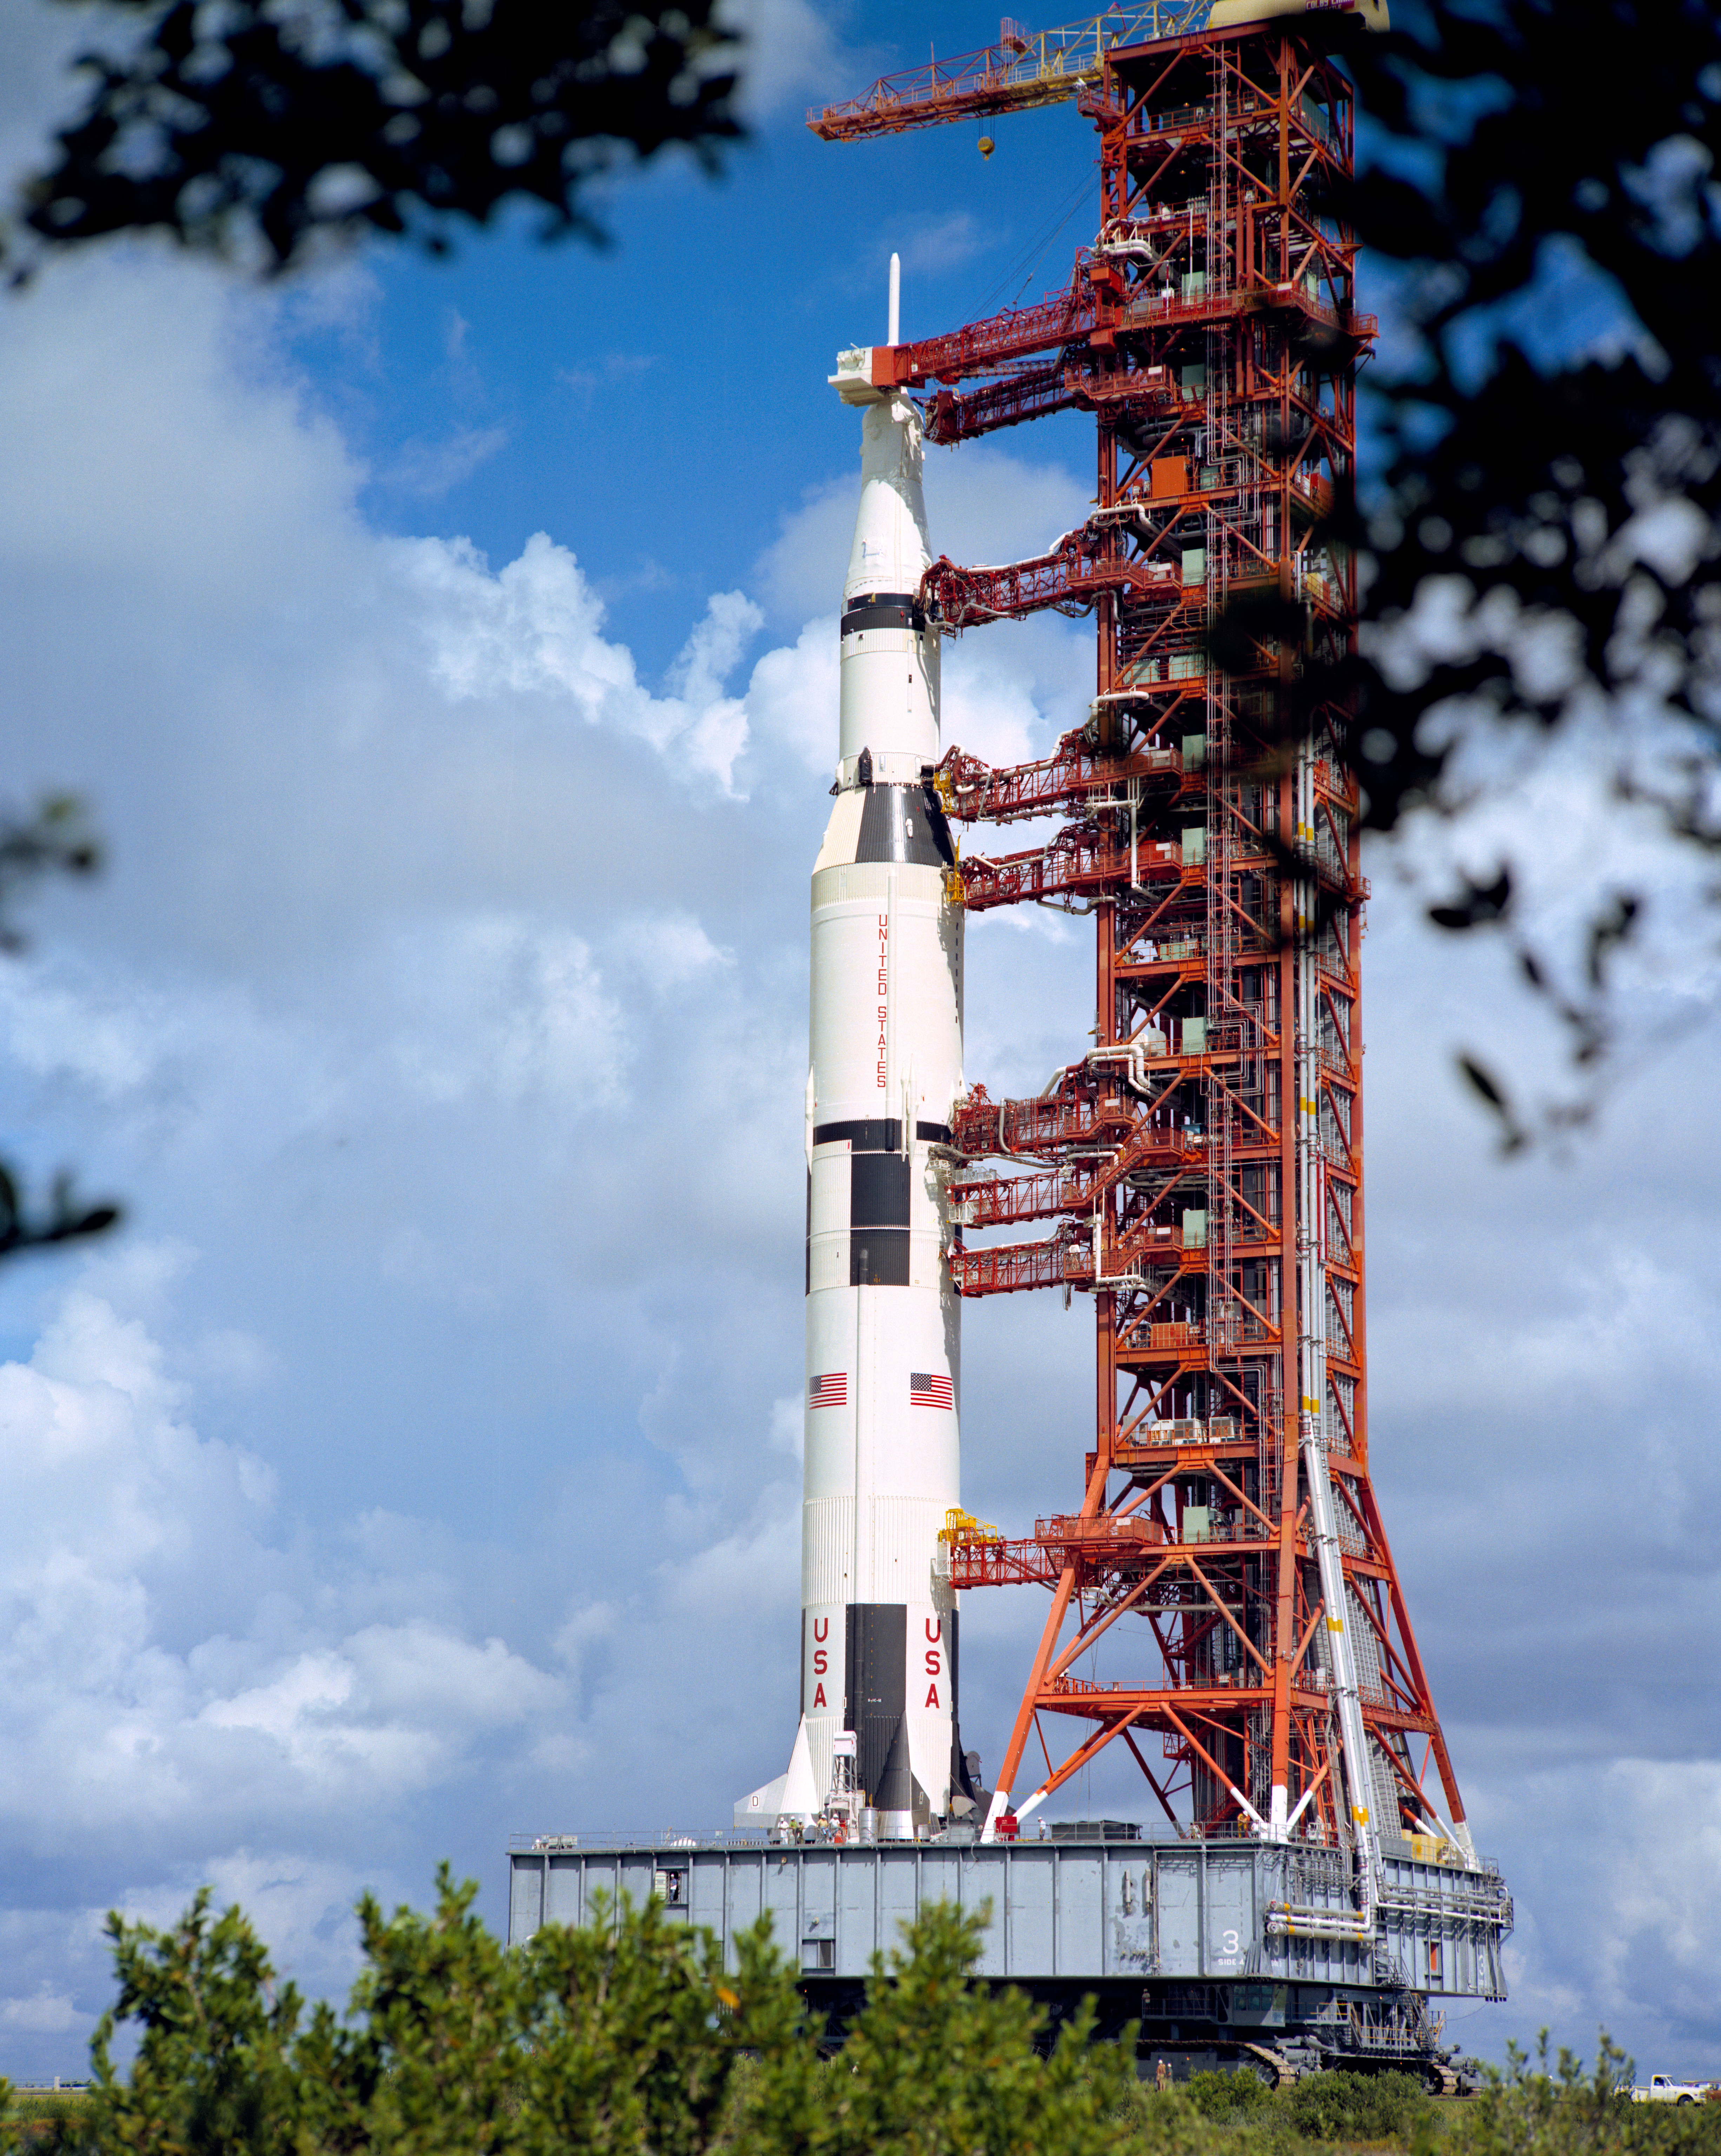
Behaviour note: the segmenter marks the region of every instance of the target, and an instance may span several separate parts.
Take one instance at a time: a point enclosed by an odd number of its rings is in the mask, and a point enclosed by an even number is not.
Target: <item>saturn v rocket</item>
[[[862,410],[862,485],[840,615],[840,747],[832,809],[811,879],[810,1058],[807,1088],[806,1369],[799,1728],[787,1774],[736,1805],[737,1822],[870,1812],[880,1839],[903,1839],[974,1799],[958,1738],[958,1610],[938,1563],[940,1531],[959,1500],[959,1306],[944,1259],[945,1207],[932,1148],[948,1141],[951,1106],[963,1084],[963,911],[952,888],[953,846],[931,776],[940,755],[939,635],[917,602],[929,552],[922,492],[920,417],[907,398],[871,389],[863,354],[846,355],[835,385]],[[896,264],[892,258],[891,341],[896,342]]]

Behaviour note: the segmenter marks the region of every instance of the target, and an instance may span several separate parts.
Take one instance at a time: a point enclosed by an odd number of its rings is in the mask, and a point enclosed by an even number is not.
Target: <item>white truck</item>
[[[1631,2091],[1631,2101],[1638,2102],[1661,2101],[1683,2104],[1704,2102],[1709,2098],[1713,2087],[1712,2084],[1679,2082],[1665,2074],[1654,2074],[1647,2085],[1635,2085]]]

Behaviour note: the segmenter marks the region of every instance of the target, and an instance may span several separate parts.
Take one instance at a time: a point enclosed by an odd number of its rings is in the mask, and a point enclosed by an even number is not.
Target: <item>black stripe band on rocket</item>
[[[844,636],[871,630],[898,629],[924,630],[927,615],[912,594],[881,593],[861,598],[841,616],[840,634]]]
[[[903,1127],[900,1118],[837,1120],[815,1126],[813,1135],[814,1147],[832,1142],[848,1142],[855,1152],[901,1152]],[[948,1144],[951,1134],[948,1126],[922,1120],[915,1124],[915,1136],[917,1142]]]
[[[856,1152],[901,1152],[902,1128],[901,1118],[875,1118],[837,1121],[815,1125],[813,1135],[814,1147],[825,1143],[847,1142]]]

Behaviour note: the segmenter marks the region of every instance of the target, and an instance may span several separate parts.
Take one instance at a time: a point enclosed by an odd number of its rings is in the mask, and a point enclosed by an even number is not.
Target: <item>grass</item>
[[[90,2100],[88,2091],[77,2089],[40,2090],[9,2088],[0,2118],[8,2125],[22,2128],[27,2139],[39,2138],[57,2123],[74,2122],[86,2112]]]

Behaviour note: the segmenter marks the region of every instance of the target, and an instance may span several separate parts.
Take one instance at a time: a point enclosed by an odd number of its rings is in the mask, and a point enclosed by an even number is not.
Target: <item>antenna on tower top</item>
[[[901,271],[900,255],[893,251],[890,260],[887,344],[894,347],[900,341],[900,306]]]

